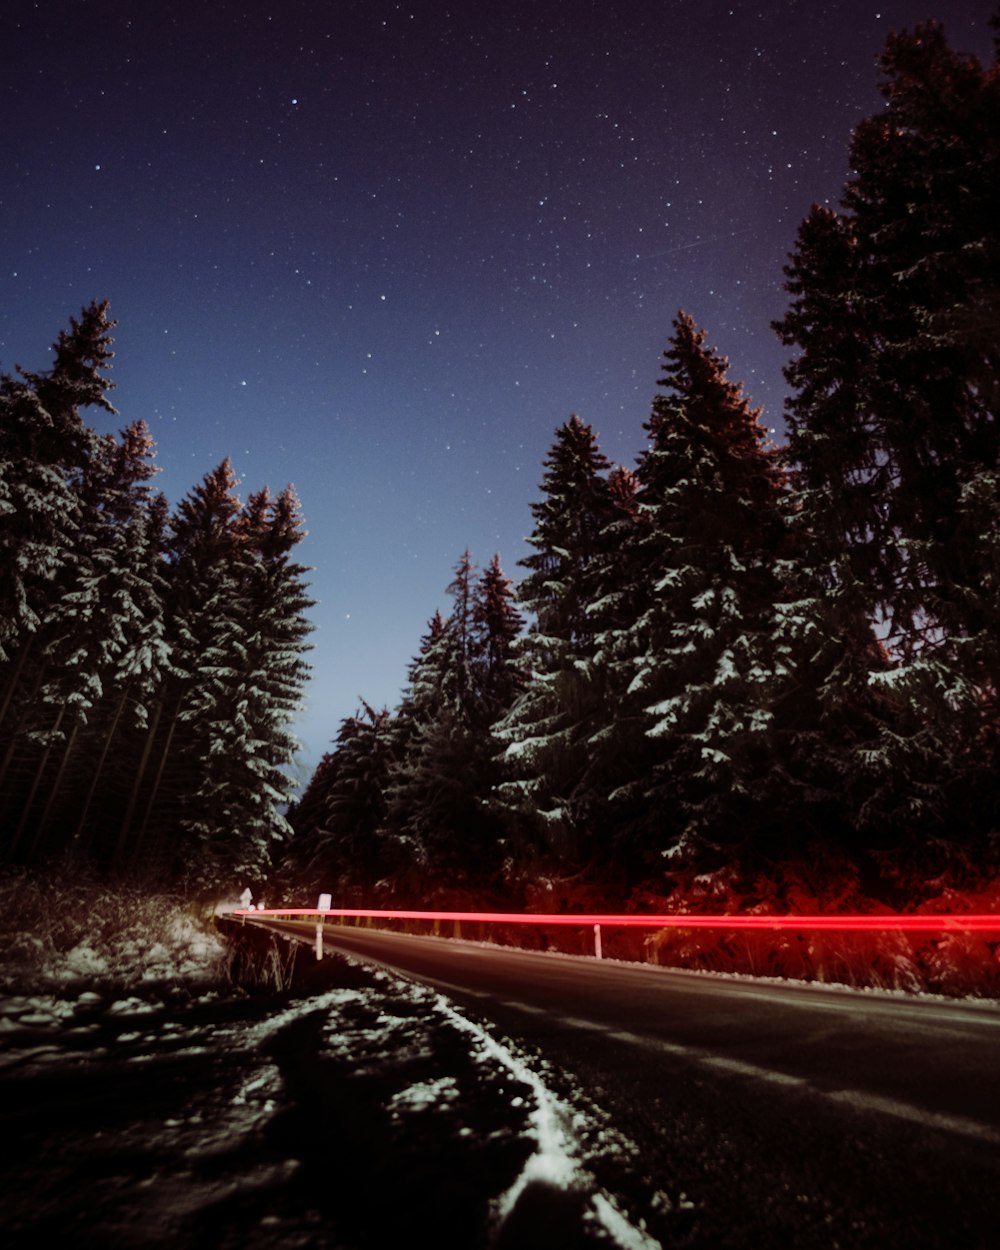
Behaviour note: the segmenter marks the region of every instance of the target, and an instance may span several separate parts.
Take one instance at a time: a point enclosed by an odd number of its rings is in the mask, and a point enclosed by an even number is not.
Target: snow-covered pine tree
[[[386,789],[387,811],[384,842],[396,869],[385,878],[385,888],[412,898],[429,898],[434,894],[443,856],[470,813],[464,768],[449,774],[447,761],[441,758],[443,752],[465,755],[472,734],[468,715],[472,664],[462,634],[468,639],[471,622],[471,587],[465,592],[471,573],[466,552],[459,563],[457,601],[453,613],[446,619],[438,612],[431,620],[410,669],[408,685],[394,721],[393,736],[398,746],[389,770]],[[454,749],[448,737],[455,737]]]
[[[591,769],[587,740],[607,718],[600,675],[592,660],[594,619],[589,610],[595,597],[596,573],[605,531],[617,511],[608,475],[611,465],[599,448],[594,430],[574,414],[557,432],[544,464],[541,498],[530,506],[536,525],[527,541],[534,550],[519,563],[529,571],[518,586],[518,598],[533,619],[517,650],[517,661],[527,676],[509,712],[494,728],[502,752],[502,779],[495,792],[494,805],[503,814],[519,860],[534,853],[571,867],[590,852],[586,829],[577,828],[578,787]]]
[[[475,629],[473,613],[476,565],[472,561],[470,550],[466,549],[457,562],[453,578],[445,592],[451,596],[452,608],[447,621],[447,630],[441,641],[450,647],[450,660],[441,667],[442,692],[460,708],[464,717],[471,721],[475,719],[478,693],[473,666],[475,647]]]
[[[475,586],[472,607],[473,634],[472,649],[478,701],[477,721],[486,728],[491,727],[507,711],[523,682],[522,672],[515,659],[515,643],[524,626],[524,620],[516,605],[511,581],[503,574],[499,553],[495,555]]]
[[[772,818],[762,787],[769,761],[770,705],[774,682],[771,630],[776,592],[774,566],[782,550],[784,477],[756,411],[726,374],[728,362],[705,344],[705,333],[683,312],[676,317],[647,431],[650,439],[637,467],[639,513],[620,559],[630,578],[630,620],[605,634],[600,643],[619,698],[611,738],[632,743],[628,773],[623,774],[616,798],[641,813],[633,819],[633,834],[645,852],[677,868],[684,862],[704,869],[706,852],[715,858],[714,868],[729,870],[734,861],[750,856]]]
[[[155,472],[153,442],[144,423],[138,421],[121,432],[120,440],[108,435],[97,440],[78,487],[82,505],[71,576],[55,606],[63,631],[46,646],[47,674],[38,693],[39,706],[49,705],[62,725],[63,735],[36,814],[34,840],[39,848],[59,849],[71,845],[108,863],[114,849],[111,793],[104,793],[99,818],[84,836],[97,788],[110,777],[105,771],[114,740],[146,726],[146,705],[155,697],[168,656],[163,636],[163,589],[160,566],[165,503],[146,485]]]
[[[168,502],[163,494],[141,490],[133,511],[121,520],[117,554],[120,582],[115,598],[118,638],[103,704],[91,721],[86,759],[86,784],[79,780],[73,843],[87,845],[97,861],[117,870],[124,865],[124,846],[120,834],[122,812],[133,783],[136,745],[144,741],[162,689],[170,670],[170,650],[165,635],[165,582],[163,571]],[[123,432],[122,459],[127,463],[147,442],[151,453],[152,442],[142,421]]]
[[[400,865],[399,846],[386,835],[387,793],[395,753],[391,715],[387,707],[378,712],[362,699],[359,711],[341,721],[334,750],[324,756],[302,796],[288,816],[295,834],[287,849],[287,871],[300,886],[307,884],[312,891],[335,890],[339,898],[371,899],[374,884],[396,872]]]
[[[963,488],[981,471],[994,471],[1000,458],[1000,435],[995,418],[1000,379],[1000,354],[994,320],[1000,309],[1000,242],[994,225],[1000,204],[1000,86],[996,72],[950,50],[937,23],[890,37],[882,55],[887,107],[855,128],[851,148],[852,177],[845,189],[842,213],[816,208],[804,224],[786,274],[793,305],[777,326],[784,342],[800,352],[786,372],[796,392],[787,405],[791,444],[806,489],[832,491],[829,506],[859,581],[871,586],[893,650],[909,655],[969,634],[969,616],[989,610],[977,601],[976,536],[962,523]]]
[[[89,305],[53,345],[53,368],[45,374],[17,368],[16,375],[0,374],[0,664],[4,664],[4,699],[0,711],[0,724],[9,708],[11,682],[16,683],[24,645],[37,630],[57,572],[61,569],[72,546],[77,505],[75,486],[94,449],[94,432],[81,420],[80,409],[91,404],[115,413],[106,396],[114,384],[103,374],[110,366],[113,322],[106,303]]]
[[[182,500],[169,522],[166,609],[166,635],[171,651],[171,675],[163,685],[149,725],[147,739],[123,819],[122,837],[129,842],[131,864],[143,873],[173,875],[197,863],[206,850],[209,836],[204,828],[188,829],[187,820],[198,822],[191,805],[219,752],[225,749],[225,731],[219,731],[219,722],[230,712],[229,699],[246,657],[245,638],[247,622],[241,597],[244,559],[237,481],[227,458]]]
[[[1000,74],[949,48],[940,25],[932,23],[889,37],[882,56],[886,108],[855,128],[842,213],[816,208],[803,225],[787,273],[792,307],[775,328],[798,354],[786,373],[795,391],[788,404],[789,452],[797,470],[803,522],[822,544],[826,592],[845,621],[866,611],[876,617],[892,663],[871,666],[871,679],[897,707],[901,721],[864,745],[851,768],[868,772],[867,822],[927,841],[948,808],[950,826],[972,829],[993,820],[987,773],[994,778],[1000,623],[995,535],[1000,527],[1000,350],[995,330],[1000,308]],[[977,795],[973,810],[958,795]]]
[[[443,674],[449,666],[449,661],[453,656],[452,640],[447,636],[448,624],[440,610],[436,610],[420,640],[417,654],[408,666],[407,685],[392,720],[392,732],[400,760],[406,755],[418,721],[430,720],[443,705],[446,698]]]
[[[304,658],[312,626],[305,615],[315,602],[309,598],[305,579],[308,570],[293,559],[292,552],[305,535],[299,500],[291,484],[273,501],[266,488],[250,498],[242,518],[244,536],[241,599],[248,611],[244,661],[232,694],[233,716],[224,730],[232,739],[232,750],[224,753],[230,775],[225,781],[215,775],[208,784],[213,796],[228,788],[226,804],[234,813],[230,832],[223,825],[215,834],[212,854],[213,872],[261,876],[270,861],[276,845],[292,832],[280,810],[290,802],[294,788],[289,770],[299,745],[289,728],[302,706],[303,691],[310,669]]]
[[[23,370],[0,377],[0,741],[0,793],[9,854],[30,829],[30,815],[51,756],[63,743],[61,724],[67,706],[64,701],[39,699],[39,692],[54,672],[48,652],[66,637],[67,625],[61,605],[85,577],[86,542],[80,541],[83,518],[82,482],[90,464],[100,457],[99,442],[79,413],[88,404],[114,413],[106,394],[114,385],[105,375],[113,355],[107,303],[89,305],[53,345],[53,367],[45,373]]]
[[[302,659],[309,627],[303,615],[310,605],[302,579],[305,572],[289,555],[302,536],[298,504],[291,487],[272,503],[265,491],[254,495],[244,510],[236,493],[237,482],[228,458],[182,501],[171,522],[168,609],[173,675],[163,688],[158,715],[153,718],[145,766],[128,813],[126,834],[134,839],[134,856],[172,874],[183,872],[195,886],[210,887],[233,876],[258,878],[266,873],[273,842],[289,832],[278,808],[290,798],[291,782],[284,771],[296,747],[287,726],[297,708],[307,669]],[[179,832],[182,836],[168,848],[167,836]]]
[[[544,640],[551,637],[554,652],[561,653],[568,649],[575,658],[592,650],[593,628],[588,609],[592,596],[592,570],[599,551],[600,535],[609,518],[610,504],[607,476],[613,466],[600,450],[593,428],[575,414],[555,431],[555,439],[545,459],[541,486],[543,497],[529,506],[536,525],[527,540],[533,551],[518,563],[528,571],[518,586],[518,597],[535,619],[530,634],[533,654],[546,644]]]
[[[305,680],[305,572],[289,555],[302,535],[298,503],[290,487],[274,501],[263,491],[242,511],[227,462],[183,503],[165,539],[166,503],[146,485],[154,472],[152,439],[141,421],[123,429],[120,439],[97,435],[79,416],[87,403],[114,412],[107,398],[112,326],[106,304],[91,304],[54,345],[52,370],[0,378],[0,797],[6,853],[31,858],[70,846],[116,871],[186,870],[191,877],[260,869],[283,820],[278,809],[291,795],[286,769],[295,746],[287,731]]]
[[[410,897],[427,899],[437,892],[480,887],[498,869],[500,848],[498,822],[485,803],[495,780],[495,746],[490,731],[500,696],[516,681],[509,655],[512,632],[518,621],[498,559],[491,567],[494,571],[477,584],[469,551],[462,554],[448,588],[453,608],[445,621],[435,616],[411,670],[410,684],[399,709],[394,728],[396,755],[389,777],[386,844],[399,866],[385,885]]]

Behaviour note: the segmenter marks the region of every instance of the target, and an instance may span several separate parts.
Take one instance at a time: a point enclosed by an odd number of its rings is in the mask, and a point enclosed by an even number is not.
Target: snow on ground
[[[574,1245],[653,1250],[658,1244],[642,1228],[642,1214],[597,1183],[591,1166],[596,1151],[627,1156],[632,1148],[581,1101],[569,1104],[552,1094],[537,1060],[463,1015],[437,991],[338,959],[323,961],[333,985],[302,997],[242,996],[219,980],[220,946],[180,916],[140,950],[134,936],[103,944],[84,940],[35,966],[36,993],[21,974],[0,1000],[0,1126],[20,1148],[0,1198],[0,1220],[15,1246],[58,1234],[80,1246],[202,1245],[209,1234],[220,1247],[381,1246],[409,1238],[422,1226],[438,1244],[525,1248],[549,1242],[554,1224],[571,1233]]]
[[[412,1240],[419,1229],[436,1243],[507,1250],[557,1244],[551,1229],[573,1230],[573,1245],[653,1250],[643,1221],[690,1205],[682,1193],[666,1194],[644,1179],[638,1151],[565,1074],[549,1072],[544,1061],[470,1018],[437,991],[336,957],[316,966],[304,948],[299,956],[315,981],[309,992],[242,994],[226,979],[231,956],[215,934],[182,909],[148,902],[141,916],[117,902],[123,916],[95,911],[90,924],[51,933],[20,925],[0,960],[0,1128],[20,1149],[0,1198],[0,1220],[15,1247],[57,1235],[83,1247],[215,1245],[249,1250],[309,1245],[364,1249]],[[839,988],[842,993],[908,998],[901,991]],[[762,984],[774,985],[777,979],[699,972]]]

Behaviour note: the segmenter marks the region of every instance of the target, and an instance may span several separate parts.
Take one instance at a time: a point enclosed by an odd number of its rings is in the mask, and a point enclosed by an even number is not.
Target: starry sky
[[[57,331],[91,299],[110,299],[116,327],[116,420],[88,415],[103,430],[145,418],[158,444],[159,486],[174,503],[227,455],[249,491],[295,482],[310,530],[300,556],[312,568],[314,672],[299,733],[305,777],[361,696],[377,706],[397,704],[408,664],[466,546],[482,568],[496,551],[515,579],[552,434],[574,411],[593,426],[608,457],[633,464],[674,314],[691,312],[781,439],[784,351],[768,326],[786,307],[781,270],[811,203],[839,201],[852,124],[881,108],[876,60],[887,33],[938,16],[955,48],[990,58],[992,0],[412,0],[4,0],[0,210],[0,368],[43,368]]]

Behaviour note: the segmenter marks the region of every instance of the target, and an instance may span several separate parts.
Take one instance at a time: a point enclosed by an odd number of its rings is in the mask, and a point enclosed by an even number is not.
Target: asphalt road
[[[564,1095],[588,1097],[608,1112],[617,1128],[637,1142],[651,1169],[698,1214],[671,1227],[671,1244],[692,1246],[889,1247],[993,1248],[1000,1240],[1000,1008],[990,1005],[864,994],[824,987],[733,980],[547,953],[540,954],[423,937],[327,925],[324,948],[348,953],[438,987],[468,1013],[492,1022],[547,1063]]]

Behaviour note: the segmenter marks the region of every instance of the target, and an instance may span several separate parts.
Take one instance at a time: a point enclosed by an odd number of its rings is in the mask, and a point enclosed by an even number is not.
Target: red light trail
[[[683,929],[710,928],[757,930],[904,932],[1000,932],[1000,914],[864,915],[703,915],[581,914],[537,914],[494,912],[343,908],[270,908],[252,910],[238,909],[233,914],[239,916],[330,919],[367,918],[378,920],[409,920],[517,924],[663,928]]]

